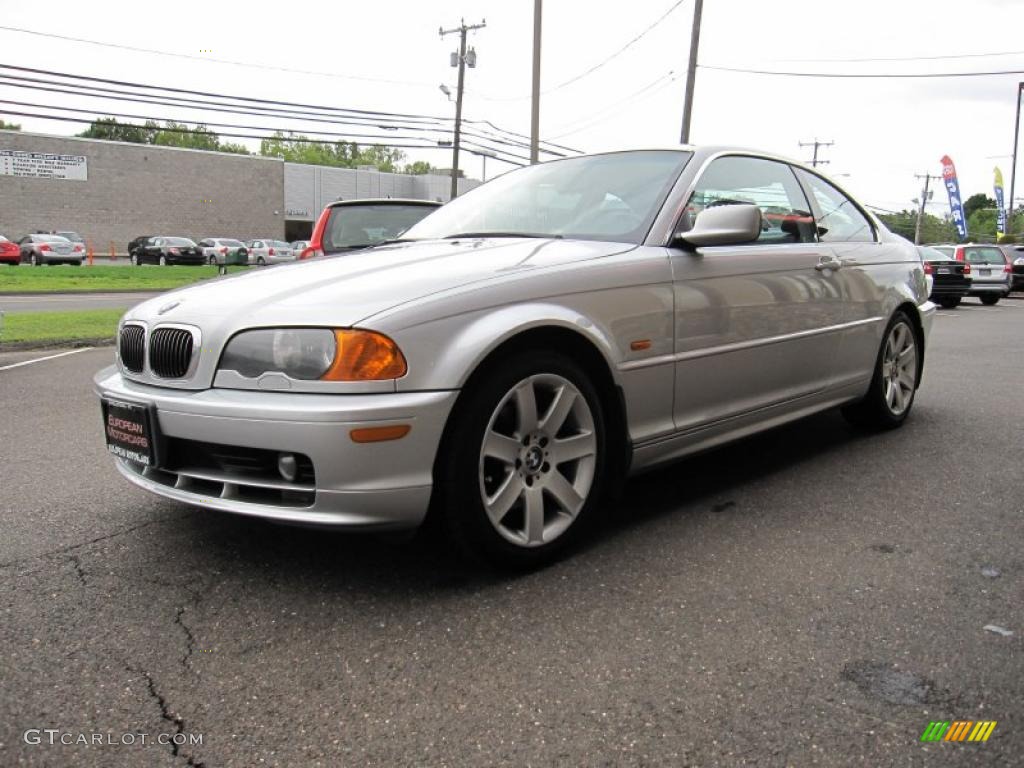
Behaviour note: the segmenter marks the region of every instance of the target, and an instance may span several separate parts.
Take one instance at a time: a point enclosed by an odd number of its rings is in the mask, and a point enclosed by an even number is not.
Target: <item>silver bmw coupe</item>
[[[288,522],[351,529],[398,529],[419,526],[431,512],[465,551],[492,562],[527,566],[552,558],[594,522],[604,499],[627,475],[832,407],[863,427],[896,428],[908,417],[918,387],[933,311],[920,258],[914,249],[823,175],[785,159],[740,149],[678,147],[577,157],[511,171],[438,209],[397,239],[375,248],[212,281],[162,295],[130,310],[119,324],[116,364],[95,375],[108,448],[126,479],[156,494],[196,506]]]

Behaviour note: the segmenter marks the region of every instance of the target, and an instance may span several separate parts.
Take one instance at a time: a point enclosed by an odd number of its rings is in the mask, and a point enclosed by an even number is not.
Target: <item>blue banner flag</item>
[[[952,220],[957,230],[958,236],[961,241],[965,240],[967,236],[967,224],[963,208],[954,163],[947,154],[940,159],[943,165],[943,179],[948,193]]]
[[[1001,236],[1006,233],[1007,213],[1004,203],[1003,179],[1000,168],[994,167],[994,190],[997,207],[997,236]]]

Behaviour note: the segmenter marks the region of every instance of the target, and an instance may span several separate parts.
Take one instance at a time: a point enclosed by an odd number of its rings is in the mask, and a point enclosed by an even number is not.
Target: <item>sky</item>
[[[992,196],[993,167],[1000,165],[1009,187],[1017,86],[1024,78],[1024,0],[862,0],[858,2],[775,0],[705,0],[703,11],[691,135],[692,143],[741,145],[808,161],[811,151],[799,143],[821,139],[822,170],[864,202],[885,210],[911,209],[923,183],[914,174],[940,174],[943,154],[955,160],[964,198],[980,191]],[[438,88],[443,83],[455,92],[456,72],[448,62],[458,36],[441,37],[437,30],[486,21],[486,27],[469,34],[478,66],[467,70],[464,117],[529,134],[534,3],[529,0],[398,0],[307,2],[300,6],[184,0],[163,4],[0,1],[0,26],[145,49],[133,51],[0,29],[0,62],[105,78],[311,104],[450,117],[455,107]],[[584,151],[678,145],[694,0],[643,0],[604,4],[574,0],[543,1],[541,138]],[[98,116],[116,110],[184,120],[244,122],[298,130],[324,128],[294,118],[275,120],[115,102],[14,88],[0,80],[0,99],[88,109]],[[9,115],[27,131],[71,135],[86,126]],[[797,72],[887,75],[874,78],[817,78],[726,72],[711,67]],[[451,155],[440,150],[407,150],[407,158],[449,168]],[[1011,74],[950,78],[896,78],[896,73],[1004,72]],[[939,215],[949,210],[941,182],[932,182],[935,193],[928,210]],[[462,165],[470,177],[481,178],[483,158],[464,155]],[[489,176],[513,166],[491,159],[486,170]],[[0,112],[22,109],[0,103]]]

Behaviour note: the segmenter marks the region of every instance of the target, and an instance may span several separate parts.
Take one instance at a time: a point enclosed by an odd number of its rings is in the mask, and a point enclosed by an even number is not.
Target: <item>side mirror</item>
[[[762,215],[759,206],[747,203],[737,203],[706,208],[698,214],[692,228],[688,231],[677,233],[673,239],[673,244],[680,244],[692,248],[749,243],[757,240],[762,230]]]

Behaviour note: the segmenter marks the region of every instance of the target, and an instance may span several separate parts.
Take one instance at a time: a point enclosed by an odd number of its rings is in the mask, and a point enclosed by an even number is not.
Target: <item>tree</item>
[[[997,218],[997,210],[993,207],[989,208],[975,208],[972,213],[968,218],[967,225],[969,238],[973,240],[987,240],[996,238]]]
[[[0,119],[0,129],[5,130],[21,131],[21,125],[12,123],[5,122],[4,120]]]
[[[221,142],[218,148],[218,150],[222,152],[247,155],[250,154],[249,149],[242,144],[229,142]]]
[[[437,170],[429,162],[423,161],[416,161],[407,165],[406,165],[403,172],[407,174],[416,175],[422,175],[434,173]]]
[[[974,212],[981,209],[989,208],[996,209],[996,201],[982,193],[977,193],[966,199],[963,203],[964,215],[969,221]]]
[[[394,172],[405,155],[401,151],[379,145],[373,145],[361,148],[356,142],[325,142],[310,140],[303,135],[287,134],[278,131],[269,139],[261,140],[260,155],[277,157],[291,162],[347,168],[355,168],[362,165],[372,165],[381,171]]]
[[[164,127],[156,130],[152,136],[150,143],[160,146],[168,146],[215,151],[219,149],[219,137],[202,124],[198,124],[194,129],[183,124],[167,121]]]
[[[92,122],[89,128],[81,133],[77,134],[78,137],[137,143],[151,143],[153,132],[152,126],[157,124],[148,122],[146,126],[140,126],[128,123],[120,123],[114,117],[109,118],[101,118]]]
[[[921,243],[957,242],[958,238],[955,227],[951,222],[926,213],[922,216],[921,233]],[[879,218],[883,221],[890,230],[912,241],[915,235],[917,212],[904,210],[898,213],[890,214],[879,214]]]

